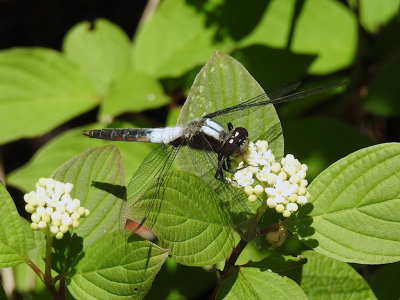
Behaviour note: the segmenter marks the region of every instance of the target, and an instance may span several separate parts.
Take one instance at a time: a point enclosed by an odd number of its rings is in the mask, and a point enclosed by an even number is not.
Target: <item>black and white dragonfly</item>
[[[242,191],[237,190],[226,181],[226,172],[235,172],[231,165],[230,158],[242,154],[246,149],[249,142],[248,132],[245,128],[233,126],[235,120],[250,114],[267,105],[281,103],[317,94],[341,86],[343,83],[334,83],[304,91],[288,94],[298,87],[299,83],[295,82],[287,85],[282,88],[267,94],[262,94],[243,102],[205,115],[190,121],[186,124],[162,128],[114,128],[85,130],[83,134],[89,137],[113,141],[142,142],[162,144],[147,156],[131,180],[127,190],[133,202],[124,216],[136,222],[134,230],[140,229],[144,225],[151,230],[156,221],[156,214],[151,213],[156,209],[155,201],[162,198],[163,185],[168,179],[168,173],[171,166],[178,154],[184,156],[190,160],[197,176],[201,177],[210,188],[216,190],[221,202],[228,203],[227,208],[233,228],[243,234],[255,222],[245,203]]]

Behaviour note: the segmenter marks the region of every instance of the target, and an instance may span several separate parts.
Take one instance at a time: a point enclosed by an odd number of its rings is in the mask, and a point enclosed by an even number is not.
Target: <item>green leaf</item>
[[[0,214],[0,268],[4,268],[17,265],[24,262],[27,257],[27,250],[26,248],[24,231],[20,217],[12,199],[5,188],[0,183],[0,201],[1,205]]]
[[[71,197],[81,200],[81,205],[90,210],[90,216],[82,220],[80,226],[74,231],[77,235],[84,238],[84,247],[86,247],[101,237],[106,232],[120,228],[122,220],[121,215],[121,211],[126,192],[125,185],[125,175],[121,157],[118,149],[114,146],[106,146],[88,150],[70,160],[56,170],[52,176],[56,180],[73,183],[74,187],[71,193]]]
[[[307,299],[307,297],[298,285],[292,280],[286,277],[281,276],[268,270],[263,270],[256,268],[251,268],[243,267],[233,273],[224,281],[219,290],[216,299]]]
[[[245,47],[253,45],[263,45],[275,48],[287,48],[289,34],[296,2],[295,0],[288,0],[284,1],[276,0],[270,0],[262,18],[252,32],[245,37],[239,43],[240,47]]]
[[[152,229],[159,238],[161,247],[171,249],[171,258],[177,262],[185,265],[198,266],[214,264],[226,259],[235,244],[233,237],[233,230],[230,217],[227,213],[227,209],[221,201],[217,193],[208,187],[202,179],[192,174],[181,171],[170,172],[167,182],[162,183],[161,191],[162,199],[153,199],[154,195],[150,189],[127,214],[126,218],[139,222],[148,212],[148,202],[155,201],[148,217],[148,223],[153,222]],[[128,199],[132,199],[133,189],[135,185],[135,175],[128,186]]]
[[[301,119],[283,123],[286,144],[285,145],[286,153],[293,153],[303,163],[307,164],[308,168],[307,175],[307,179],[310,181],[331,164],[337,160],[359,149],[372,145],[372,141],[367,137],[363,135],[355,128],[339,121],[335,119],[316,117]]]
[[[206,14],[196,7],[194,3],[191,5],[188,1],[182,0],[170,0],[161,2],[152,17],[145,21],[138,30],[134,42],[134,51],[133,56],[135,68],[157,78],[176,77],[181,75],[192,68],[205,62],[214,49],[227,50],[230,48],[232,43],[228,40],[220,42],[213,39],[217,29],[217,24],[207,24]],[[210,1],[206,4],[208,12],[214,10],[220,1]]]
[[[349,66],[353,62],[357,46],[357,22],[354,14],[339,1],[329,0],[308,0],[303,2],[300,12],[295,24],[292,44],[290,48],[293,52],[305,54],[316,55],[318,56],[309,68],[309,73],[314,74],[325,74],[333,72]]]
[[[106,120],[124,112],[139,112],[148,109],[158,108],[168,103],[169,99],[164,93],[161,84],[153,78],[141,72],[131,70],[127,70],[116,75],[113,82],[111,84],[107,95],[101,107],[100,114],[100,120]]]
[[[369,88],[368,95],[364,99],[363,104],[364,108],[373,113],[383,116],[387,116],[387,117],[400,115],[400,105],[398,100],[398,96],[400,92],[400,87],[397,80],[400,72],[400,58],[394,62],[381,71],[378,75],[371,83]]]
[[[360,14],[360,22],[364,28],[368,31],[372,33],[376,33],[380,28],[386,24],[392,19],[398,15],[400,7],[400,0],[360,0],[359,6]]]
[[[88,127],[70,130],[56,137],[36,152],[34,156],[28,164],[10,173],[7,179],[8,184],[19,188],[24,191],[28,191],[32,189],[39,178],[50,176],[55,169],[68,160],[86,150],[97,146],[112,145],[118,146],[121,151],[126,171],[126,178],[130,178],[146,156],[151,151],[151,146],[145,143],[129,143],[113,142],[88,138],[82,135],[82,129],[87,129]],[[99,128],[99,124],[93,127]]]
[[[178,122],[180,124],[186,124],[193,119],[218,110],[229,107],[264,93],[263,89],[241,64],[230,56],[218,51],[216,51],[197,76],[194,82],[187,99],[182,109]],[[270,142],[270,146],[275,156],[279,157],[283,155],[283,139],[281,126],[275,110],[272,105],[267,105],[256,110],[239,118],[237,114],[228,114],[216,119],[222,126],[226,128],[226,122],[230,120],[235,127],[243,127],[248,130],[250,140],[266,139]],[[182,155],[178,155],[179,165],[182,169],[196,171],[196,168],[191,167],[192,162],[189,157]]]
[[[106,95],[110,84],[114,77],[120,72],[130,68],[131,66],[130,58],[131,54],[130,41],[127,35],[117,26],[103,19],[97,19],[93,24],[86,22],[82,22],[73,27],[67,34],[64,40],[63,49],[65,55],[85,72],[91,80],[97,92],[102,96]]]
[[[74,65],[57,52],[49,49],[36,48],[24,49],[3,50],[0,54],[0,117],[2,124],[0,131],[0,144],[25,137],[32,137],[44,134],[53,128],[78,115],[94,107],[97,103],[96,95],[88,78]]]
[[[107,233],[85,250],[85,254],[76,266],[76,274],[73,275],[67,288],[76,299],[141,299],[147,294],[151,287],[152,282],[168,255],[168,251],[160,248],[148,241],[139,240],[138,237],[129,238],[120,232]]]
[[[301,281],[301,287],[310,299],[377,299],[367,283],[357,271],[348,264],[338,261],[317,253],[314,251],[305,251],[302,256],[306,257],[308,261],[303,267]]]
[[[341,261],[369,264],[378,264],[394,262],[400,260],[400,213],[400,187],[398,183],[400,178],[400,145],[396,143],[387,143],[366,148],[353,153],[333,164],[318,176],[308,188],[311,195],[310,203],[314,206],[310,214],[312,221],[310,231],[314,233],[305,237],[304,242],[320,253]],[[310,224],[310,219],[306,218],[298,221],[303,222],[303,226]]]

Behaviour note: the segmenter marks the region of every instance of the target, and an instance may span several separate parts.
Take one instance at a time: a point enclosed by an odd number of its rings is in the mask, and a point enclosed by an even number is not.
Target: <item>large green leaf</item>
[[[88,150],[70,160],[58,168],[52,175],[55,179],[64,182],[69,182],[74,184],[74,188],[71,193],[71,197],[79,199],[82,206],[89,209],[91,213],[89,217],[83,219],[79,228],[75,229],[75,233],[84,239],[84,247],[90,245],[106,232],[116,229],[121,228],[121,211],[123,203],[125,199],[125,175],[121,157],[118,149],[114,146],[106,146]]]
[[[227,213],[227,209],[223,204],[216,191],[208,187],[205,182],[198,177],[182,171],[171,172],[161,188],[161,197],[154,200],[154,195],[150,189],[126,214],[127,218],[139,222],[147,215],[146,225],[151,224],[151,228],[159,238],[161,247],[171,249],[171,258],[182,264],[196,266],[214,264],[226,259],[234,246],[233,229],[230,217]],[[128,200],[136,191],[138,178],[134,176],[128,186]],[[149,206],[153,208],[147,216]],[[152,206],[148,204],[155,200]]]
[[[43,134],[66,121],[94,107],[97,103],[97,98],[90,81],[77,67],[55,51],[47,49],[38,48],[4,50],[0,54],[0,119],[2,123],[0,131],[0,144],[25,137],[31,137]]]
[[[27,253],[24,230],[22,222],[12,199],[5,188],[0,183],[0,201],[1,205],[0,212],[0,268],[4,268],[20,264],[27,258]]]
[[[263,90],[257,82],[240,63],[228,55],[218,51],[216,51],[197,76],[194,82],[187,99],[182,109],[178,122],[180,124],[185,124],[194,119],[204,115],[239,103],[264,93]],[[226,122],[230,120],[235,127],[243,127],[247,129],[249,133],[249,138],[254,141],[261,139],[267,139],[274,154],[278,157],[283,155],[283,137],[280,122],[273,105],[268,105],[255,110],[250,114],[245,111],[240,111],[240,119],[236,113],[224,115],[216,119],[222,126],[226,128]],[[199,169],[195,167],[191,167],[191,158],[183,153],[178,158],[180,167],[187,170],[193,170],[198,173]]]
[[[252,32],[242,39],[239,43],[240,47],[245,47],[253,45],[264,45],[275,48],[287,48],[288,39],[296,2],[295,0],[288,0],[284,1],[276,0],[270,0],[262,18]]]
[[[152,16],[141,25],[135,38],[133,58],[135,67],[139,70],[158,78],[179,76],[196,66],[205,62],[209,56],[215,49],[228,50],[231,46],[231,42],[227,41],[221,42],[215,40],[214,38],[217,28],[216,24],[212,23],[207,24],[206,14],[200,9],[196,9],[196,6],[203,6],[200,1],[191,2],[183,0],[168,0],[162,2]],[[206,5],[208,11],[215,9],[220,1],[209,1]]]
[[[313,55],[317,55],[317,57],[310,67],[309,72],[313,74],[324,74],[339,70],[352,64],[355,55],[357,44],[357,22],[353,13],[344,5],[338,1],[334,0],[306,0],[302,6],[299,16],[296,20],[295,25],[292,44],[290,48],[293,52]]]
[[[366,30],[372,33],[378,32],[380,28],[386,24],[392,19],[398,15],[400,7],[400,0],[360,0],[359,4],[360,18],[360,22]]]
[[[118,146],[121,152],[126,170],[126,178],[130,178],[138,167],[147,154],[152,149],[147,143],[129,143],[113,142],[88,138],[82,135],[82,128],[70,130],[53,139],[39,150],[35,154],[29,163],[9,174],[7,178],[8,184],[19,188],[24,191],[28,191],[34,187],[34,185],[40,177],[50,176],[55,169],[73,157],[86,150],[97,146],[112,145]],[[99,125],[92,126],[98,128]]]
[[[164,93],[161,84],[155,79],[145,73],[132,70],[127,70],[116,75],[110,86],[108,93],[101,107],[100,114],[100,119],[106,120],[124,112],[136,112],[159,107],[168,103],[169,99]]]
[[[298,220],[304,225],[312,227],[307,232],[314,232],[303,241],[320,253],[342,261],[369,264],[377,264],[393,262],[400,259],[400,202],[400,145],[396,143],[379,144],[353,153],[333,164],[318,176],[308,188],[311,195],[310,201],[313,206],[310,216],[312,220],[311,225],[309,219]]]
[[[303,266],[301,280],[301,287],[310,299],[341,299],[377,299],[365,280],[358,274],[356,270],[346,263],[338,261],[317,253],[314,251],[306,251],[301,255],[307,258],[307,263]]]
[[[258,268],[243,267],[233,273],[224,281],[219,290],[216,299],[307,299],[307,297],[299,286],[292,280],[286,277],[283,277],[267,269],[262,270]]]
[[[97,91],[102,96],[106,95],[111,81],[118,73],[131,67],[130,58],[130,41],[127,35],[117,26],[103,19],[97,19],[93,25],[88,22],[82,22],[73,27],[67,34],[64,41],[63,49],[67,57],[74,62],[88,75]]]
[[[72,277],[70,282],[68,288],[72,295],[77,299],[142,299],[148,292],[155,277],[168,255],[168,251],[162,249],[148,241],[139,240],[138,237],[129,238],[120,232],[107,233],[85,250],[83,258],[79,260],[76,266],[76,272]]]

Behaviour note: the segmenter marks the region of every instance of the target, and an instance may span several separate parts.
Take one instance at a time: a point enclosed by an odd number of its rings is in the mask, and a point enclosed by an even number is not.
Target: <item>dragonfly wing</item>
[[[328,90],[336,88],[343,85],[343,83],[334,83],[303,91],[287,95],[286,94],[292,91],[299,86],[299,82],[296,82],[286,85],[279,89],[274,90],[269,93],[262,94],[233,106],[219,110],[204,116],[204,118],[212,118],[221,124],[223,124],[229,121],[233,121],[249,115],[262,108],[271,104],[283,103],[310,96],[324,92]]]
[[[160,147],[152,151],[144,160],[130,181],[127,188],[127,207],[123,214],[123,219],[134,221],[136,228],[129,227],[133,231],[139,230],[142,225],[146,226],[147,228],[152,229],[159,210],[160,201],[156,201],[156,199],[162,199],[162,185],[166,178],[169,170],[179,150],[179,148],[167,145],[161,145]]]
[[[208,151],[194,149],[186,147],[179,152],[179,155],[185,155],[190,158],[193,172],[199,177],[203,179],[207,185],[209,187],[215,191],[215,199],[211,199],[217,202],[220,207],[223,206],[223,210],[227,215],[224,216],[229,219],[232,228],[242,235],[242,237],[249,241],[259,236],[259,232],[256,221],[254,220],[253,215],[245,203],[247,200],[247,195],[241,190],[234,187],[228,183],[224,183],[214,178],[218,165],[218,161],[216,153]],[[208,142],[204,136],[203,143],[207,144]],[[254,234],[249,234],[251,230]]]

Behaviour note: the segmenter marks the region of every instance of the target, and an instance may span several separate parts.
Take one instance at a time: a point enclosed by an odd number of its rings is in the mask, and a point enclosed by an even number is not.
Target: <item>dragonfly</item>
[[[143,142],[161,144],[158,148],[152,151],[144,160],[132,178],[128,186],[128,193],[132,203],[127,209],[126,218],[133,220],[136,226],[130,230],[137,232],[143,226],[151,230],[156,222],[157,214],[151,212],[157,210],[156,199],[162,199],[163,184],[168,181],[169,171],[175,159],[179,154],[191,161],[195,174],[204,180],[206,184],[217,192],[219,201],[227,204],[227,213],[234,229],[244,236],[249,227],[257,228],[253,232],[252,236],[245,239],[252,239],[259,234],[257,224],[252,213],[248,209],[241,191],[230,184],[226,179],[230,173],[238,171],[232,168],[231,159],[244,153],[249,143],[249,132],[245,127],[233,127],[234,121],[242,117],[250,115],[259,109],[266,106],[290,101],[314,95],[342,86],[342,83],[333,83],[303,91],[292,93],[301,83],[293,82],[271,92],[262,94],[229,107],[205,114],[201,117],[173,127],[157,128],[112,128],[84,130],[83,134],[88,137],[112,141]]]

